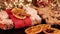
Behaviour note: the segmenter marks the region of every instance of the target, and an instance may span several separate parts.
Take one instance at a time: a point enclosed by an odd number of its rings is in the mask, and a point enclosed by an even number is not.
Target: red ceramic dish
[[[6,11],[10,18],[13,20],[15,29],[18,28],[22,28],[28,26],[30,26],[32,22],[31,23],[30,17],[26,17],[25,19],[19,19],[14,16],[12,15],[14,14],[12,14],[10,9],[6,9]]]

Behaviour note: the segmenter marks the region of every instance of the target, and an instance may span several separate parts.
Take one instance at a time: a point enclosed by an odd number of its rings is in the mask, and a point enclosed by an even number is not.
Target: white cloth
[[[8,14],[4,11],[1,11],[0,13],[0,17],[1,19],[5,19],[8,18]]]
[[[3,30],[8,29],[14,28],[13,27],[13,21],[10,19],[9,18],[7,13],[5,12],[7,11],[1,11],[0,14],[0,24],[7,25],[7,26],[0,29],[5,29]],[[0,27],[1,27],[1,26],[0,25]],[[6,28],[7,27],[9,28]]]
[[[38,14],[37,16],[37,11],[34,9],[28,6],[23,6],[23,9],[25,9],[28,15],[29,13],[31,15],[30,19],[31,18],[33,24],[37,24],[38,22],[36,21],[39,21],[40,24],[41,20],[41,18],[40,18]]]

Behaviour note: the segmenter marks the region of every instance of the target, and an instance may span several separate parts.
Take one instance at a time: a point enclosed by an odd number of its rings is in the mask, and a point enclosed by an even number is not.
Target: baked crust
[[[27,34],[37,34],[42,32],[42,31],[46,34],[60,34],[60,30],[55,28],[51,28],[51,25],[47,24],[41,24],[39,25],[33,26],[26,29],[25,32]]]
[[[27,15],[28,16],[31,16],[29,15],[22,9],[18,8],[13,8],[15,9],[11,9],[13,10],[11,11],[13,15],[17,18],[21,19],[25,19]]]
[[[60,30],[56,29],[56,28],[50,28],[50,29],[47,29],[43,31],[45,34],[60,34],[59,32],[60,32]],[[48,30],[48,32],[46,30]],[[49,31],[50,31],[50,32]]]
[[[36,34],[41,32],[42,30],[41,26],[34,26],[27,28],[25,31],[27,34],[32,33],[30,34],[35,33]]]
[[[25,32],[25,33],[29,34],[29,33],[33,34],[37,34],[43,31],[45,27],[45,30],[48,26],[49,29],[50,25],[46,24],[41,24],[39,25],[33,26],[26,29]],[[42,29],[43,29],[43,30],[42,31]]]

